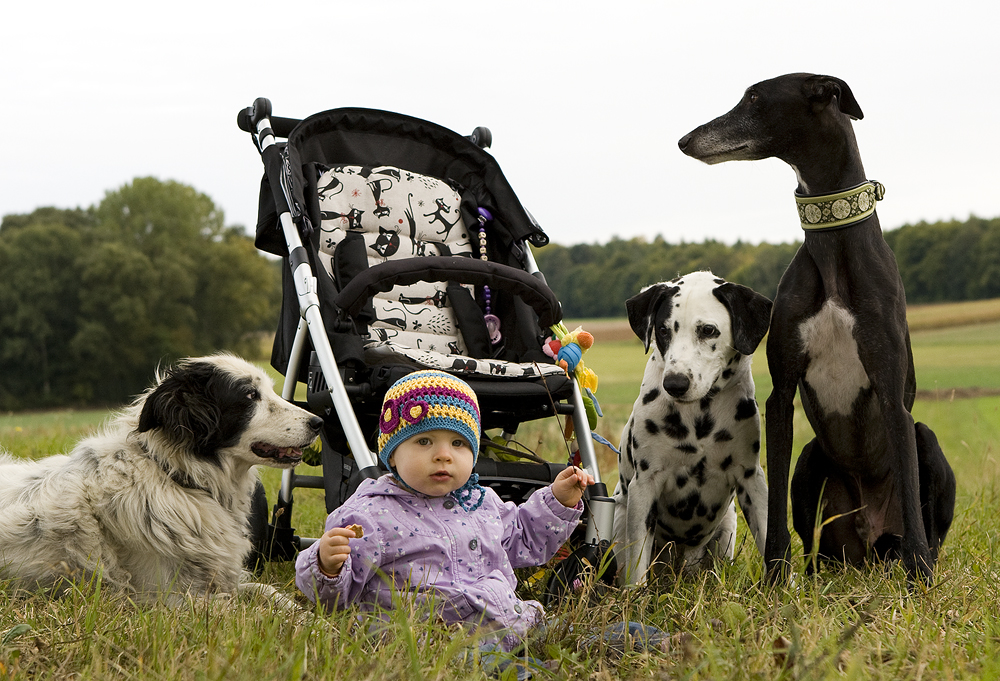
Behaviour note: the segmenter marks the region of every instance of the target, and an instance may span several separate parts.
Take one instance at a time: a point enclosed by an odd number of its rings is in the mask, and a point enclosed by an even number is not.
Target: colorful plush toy
[[[579,327],[570,332],[560,323],[551,327],[553,334],[543,345],[543,351],[552,358],[568,373],[575,373],[582,387],[588,387],[595,391],[597,387],[597,376],[583,365],[582,358],[583,353],[593,345],[594,341],[593,335]]]
[[[554,359],[568,374],[573,374],[584,393],[583,397],[591,429],[595,428],[597,417],[602,415],[599,404],[595,395],[598,385],[598,376],[584,365],[582,356],[594,343],[593,335],[579,327],[570,332],[563,323],[550,326],[553,334],[542,346],[543,352]],[[571,421],[567,423],[567,439],[571,438]]]

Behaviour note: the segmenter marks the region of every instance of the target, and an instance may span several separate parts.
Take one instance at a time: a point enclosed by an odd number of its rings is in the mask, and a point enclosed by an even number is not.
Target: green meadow
[[[642,589],[607,589],[593,583],[555,609],[564,624],[531,645],[530,654],[547,662],[536,679],[1000,679],[1000,574],[995,559],[999,547],[995,528],[1000,502],[1000,301],[914,307],[909,314],[919,393],[913,416],[933,427],[959,481],[956,513],[931,586],[908,585],[898,565],[824,571],[812,579],[801,575],[801,543],[793,536],[796,573],[786,585],[766,586],[761,583],[761,559],[742,522],[735,560],[697,576],[660,581]],[[355,613],[280,612],[265,602],[192,600],[186,607],[141,606],[89,582],[54,600],[44,596],[16,597],[0,590],[0,679],[477,679],[489,676],[467,660],[475,638],[401,608],[390,615],[378,635]],[[598,342],[583,358],[601,377],[597,395],[605,413],[596,430],[616,445],[638,390],[647,355],[624,321],[583,320],[584,329],[592,326]],[[35,458],[65,451],[108,417],[104,409],[42,413],[0,414],[0,446],[16,456]],[[670,653],[619,652],[589,641],[585,633],[597,624],[638,619],[672,633]],[[518,432],[517,442],[555,461],[566,457],[557,425],[531,423]],[[325,512],[318,490],[296,490],[293,524],[304,537],[320,533]],[[295,592],[291,563],[270,563],[260,578],[292,596]],[[771,387],[762,347],[754,358],[754,376],[761,408]],[[617,478],[615,453],[598,445],[602,475],[611,488]],[[799,409],[795,421],[796,453],[812,434]],[[280,475],[266,468],[261,473],[273,502]]]

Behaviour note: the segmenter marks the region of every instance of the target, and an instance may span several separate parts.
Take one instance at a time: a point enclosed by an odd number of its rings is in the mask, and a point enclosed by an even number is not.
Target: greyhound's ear
[[[653,321],[663,300],[672,298],[678,291],[678,287],[660,283],[645,288],[638,294],[627,300],[625,304],[630,326],[638,338],[643,341],[645,351],[649,351],[653,330]]]
[[[863,120],[863,113],[848,84],[843,80],[835,77],[818,75],[809,77],[803,85],[804,90],[810,101],[826,105],[830,104],[835,96],[837,99],[837,104],[840,111],[856,120]]]
[[[772,305],[771,300],[747,287],[727,282],[713,289],[713,294],[727,309],[730,314],[734,348],[743,355],[752,355],[768,330]]]

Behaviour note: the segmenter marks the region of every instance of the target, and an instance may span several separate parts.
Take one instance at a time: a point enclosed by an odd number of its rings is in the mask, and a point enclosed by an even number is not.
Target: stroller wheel
[[[581,587],[587,572],[596,574],[598,580],[608,585],[614,585],[617,571],[617,565],[609,542],[605,540],[597,544],[584,544],[573,551],[568,557],[557,564],[548,579],[542,599],[544,606],[551,607],[563,600]]]
[[[268,529],[268,504],[263,483],[258,479],[252,499],[250,513],[248,520],[248,530],[252,545],[251,550],[244,560],[244,568],[259,577],[263,571],[266,560],[266,552]]]

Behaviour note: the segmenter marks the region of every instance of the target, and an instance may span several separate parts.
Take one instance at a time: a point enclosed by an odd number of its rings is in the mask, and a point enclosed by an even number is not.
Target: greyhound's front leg
[[[789,473],[793,431],[793,400],[796,384],[791,384],[791,390],[781,387],[776,379],[774,388],[766,403],[766,432],[768,476],[768,500],[764,557],[765,561],[765,575],[769,581],[774,582],[785,576],[790,562],[790,537],[787,514]]]

